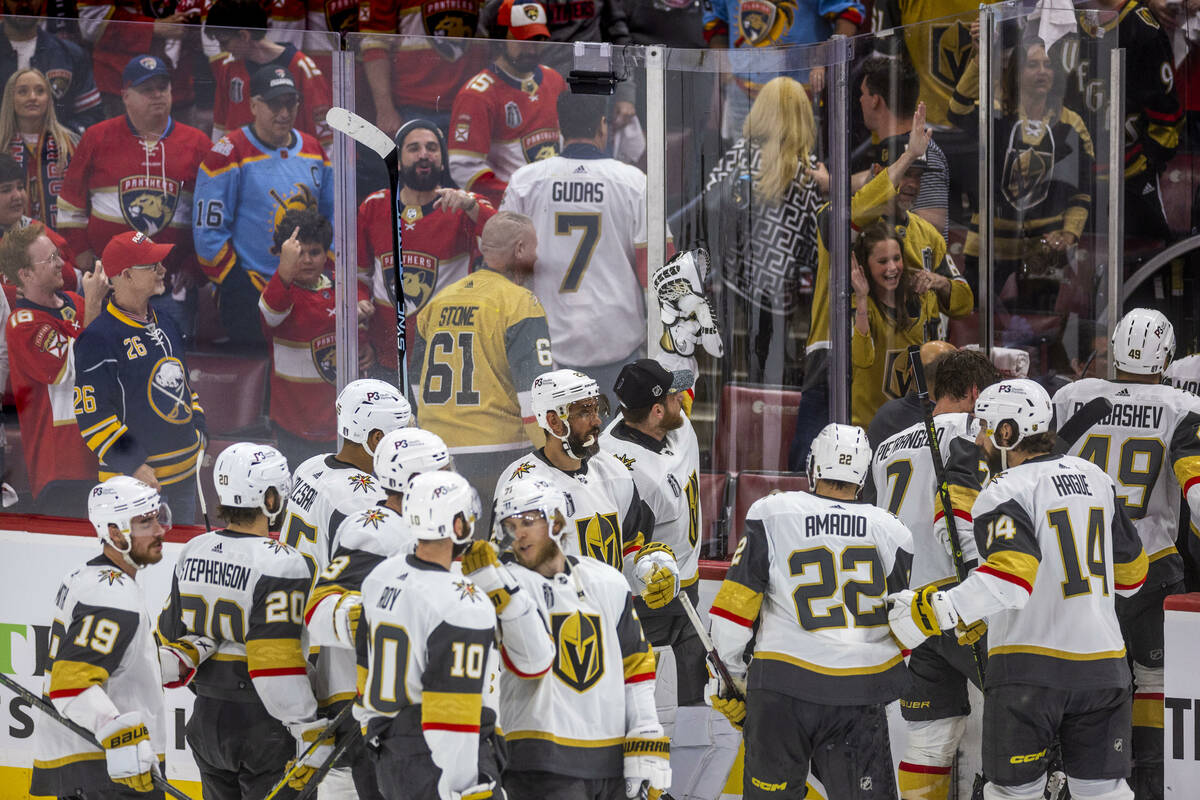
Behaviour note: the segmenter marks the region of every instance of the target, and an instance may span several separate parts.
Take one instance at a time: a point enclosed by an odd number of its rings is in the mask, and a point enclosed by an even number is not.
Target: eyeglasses
[[[139,265],[135,265],[128,267],[128,269],[135,270],[156,270],[163,266],[162,262],[158,262],[153,264]]]
[[[53,262],[63,263],[64,261],[59,250],[55,249],[48,257],[38,260],[32,260],[30,264],[37,265],[45,263],[55,263]]]

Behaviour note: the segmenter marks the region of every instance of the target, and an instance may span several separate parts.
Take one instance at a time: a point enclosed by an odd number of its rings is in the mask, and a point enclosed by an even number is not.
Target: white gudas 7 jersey
[[[498,497],[510,482],[524,480],[545,480],[560,489],[567,497],[567,532],[562,546],[567,555],[584,555],[621,570],[625,558],[634,555],[641,547],[654,525],[653,515],[641,498],[630,472],[620,460],[603,451],[583,461],[580,469],[572,473],[565,472],[547,462],[543,451],[539,450],[513,462],[501,474],[494,496]],[[558,440],[549,437],[548,446],[561,446]]]
[[[162,759],[166,749],[167,731],[163,710],[162,677],[153,623],[147,611],[142,586],[101,554],[67,576],[57,590],[50,642],[50,666],[43,692],[59,712],[94,731],[97,721],[83,718],[71,708],[71,702],[87,691],[103,691],[118,714],[138,710],[147,727],[154,752]],[[35,728],[33,776],[30,792],[50,796],[73,795],[79,787],[117,787],[110,782],[102,751],[43,714]]]
[[[1123,642],[1114,607],[1115,594],[1131,594],[1144,583],[1147,560],[1137,535],[1118,503],[1111,478],[1094,464],[1072,456],[1044,455],[995,475],[980,493],[973,510],[977,544],[985,561],[962,583],[947,592],[964,623],[986,618],[988,628],[987,686],[1014,682],[1070,689],[1085,689],[1127,686],[1130,680]]]
[[[913,535],[913,555],[910,583],[914,588],[936,583],[940,588],[957,581],[955,565],[946,545],[944,516],[924,421],[920,422],[884,440],[875,450],[862,498],[896,515]],[[978,560],[970,518],[970,510],[986,476],[986,466],[980,463],[974,441],[979,427],[966,412],[936,415],[934,422],[953,512],[966,526],[959,526],[959,542],[966,565]],[[965,461],[969,469],[957,468]]]
[[[640,496],[654,515],[654,531],[645,531],[647,538],[670,546],[678,563],[681,586],[688,586],[698,578],[699,549],[703,522],[699,494],[699,450],[696,435],[689,419],[684,414],[682,427],[667,433],[661,442],[624,424],[619,415],[600,436],[602,451],[612,454],[626,466],[632,474]]]
[[[1114,480],[1117,491],[1152,563],[1175,554],[1181,492],[1187,498],[1192,520],[1200,520],[1200,397],[1170,386],[1085,379],[1064,386],[1054,396],[1055,413],[1060,426],[1093,397],[1106,396],[1113,404],[1111,413],[1079,438],[1068,452],[1096,464]],[[1182,560],[1176,559],[1174,579],[1182,578]]]
[[[567,571],[548,578],[509,561],[508,571],[519,583],[521,593],[529,593],[548,624],[556,652],[550,669],[539,675],[525,675],[515,670],[507,657],[501,677],[500,714],[509,751],[509,769],[542,771],[583,778],[609,778],[622,775],[622,747],[627,731],[658,723],[654,701],[655,658],[633,608],[630,588],[619,571],[591,559],[567,556]]]
[[[376,567],[363,582],[362,619],[358,627],[359,649],[366,665],[362,696],[354,711],[368,741],[378,735],[423,737],[440,771],[439,796],[446,799],[477,782],[480,729],[485,722],[483,699],[495,635],[496,617],[489,597],[469,579],[409,554],[393,556]]]
[[[735,675],[746,671],[749,689],[766,688],[811,702],[857,704],[887,703],[899,696],[909,677],[898,644],[889,631],[886,594],[906,588],[913,536],[894,515],[868,504],[830,499],[802,492],[788,492],[766,496],[749,507],[743,535],[710,612],[711,633],[719,654]],[[743,665],[743,654],[756,620],[760,621],[753,658],[747,671]]]

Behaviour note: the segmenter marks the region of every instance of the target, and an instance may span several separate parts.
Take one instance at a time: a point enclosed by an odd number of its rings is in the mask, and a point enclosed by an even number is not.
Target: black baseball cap
[[[267,101],[289,94],[298,95],[300,94],[293,76],[287,68],[276,66],[269,66],[259,69],[253,76],[251,82],[251,96],[255,96]]]
[[[644,358],[635,362],[627,364],[622,368],[614,384],[614,392],[624,407],[633,409],[644,408],[663,401],[668,394],[680,392],[690,388],[694,382],[694,373],[689,370],[681,370],[671,371],[666,369],[654,359]]]

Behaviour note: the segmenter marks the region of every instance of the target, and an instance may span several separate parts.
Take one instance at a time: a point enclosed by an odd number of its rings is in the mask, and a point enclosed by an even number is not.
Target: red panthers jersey
[[[434,209],[432,203],[421,207],[409,206],[404,209],[403,247],[404,291],[408,318],[414,321],[416,314],[437,291],[469,273],[478,254],[477,240],[485,224],[497,211],[485,198],[475,195],[481,207],[475,222],[464,211],[450,213]],[[389,298],[388,288],[392,281],[391,192],[383,189],[368,196],[360,206],[358,217],[358,253],[360,281],[370,284],[372,298],[376,309],[369,326],[369,337],[382,367],[395,369],[397,364],[395,309]],[[408,324],[408,345],[411,352],[415,325]]]
[[[255,70],[267,66],[286,67],[296,80],[301,97],[301,105],[295,121],[296,129],[314,136],[326,151],[330,152],[333,139],[332,129],[325,123],[325,115],[332,103],[331,87],[328,79],[313,60],[290,44],[286,44],[280,57],[266,64],[252,66]],[[230,131],[253,122],[250,106],[250,74],[246,62],[223,52],[211,65],[217,90],[214,99],[214,142]]]
[[[76,396],[73,342],[83,330],[84,300],[73,292],[59,292],[65,304],[59,310],[40,306],[22,298],[18,299],[7,321],[7,336],[11,384],[17,409],[27,470],[35,497],[52,480],[96,480],[98,472],[97,458],[85,445],[75,419],[74,406],[95,402],[93,398]]]
[[[529,81],[519,81],[494,65],[474,76],[455,98],[452,110],[449,148],[451,176],[459,186],[482,194],[498,207],[510,176],[519,166],[559,154],[561,148],[557,114],[557,99],[565,89],[565,82],[559,73],[548,67],[538,67]]]

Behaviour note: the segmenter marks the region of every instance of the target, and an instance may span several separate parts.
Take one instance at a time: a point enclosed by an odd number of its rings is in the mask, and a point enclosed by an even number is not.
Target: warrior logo
[[[962,75],[970,58],[972,44],[969,25],[961,21],[955,21],[948,24],[930,26],[930,73],[934,80],[950,91],[954,89]]]
[[[160,176],[131,176],[122,179],[117,187],[124,219],[133,229],[148,236],[153,236],[167,227],[174,217],[179,197],[180,187],[178,182],[170,179],[165,180]]]
[[[151,371],[151,377],[147,386],[147,398],[151,407],[160,418],[169,423],[178,425],[187,424],[192,420],[192,411],[189,389],[182,363],[175,357],[164,357],[157,362]]]
[[[775,3],[768,0],[744,0],[741,5],[739,22],[742,38],[753,46],[759,47],[777,44],[782,36],[791,28],[796,8],[796,0],[781,0]]]
[[[882,389],[887,397],[893,399],[905,396],[909,391],[912,384],[911,365],[905,349],[887,351]]]
[[[315,337],[311,342],[311,351],[313,360],[317,370],[323,380],[331,385],[336,383],[336,338],[335,333],[332,332]]]
[[[622,556],[620,544],[620,529],[617,514],[614,512],[606,514],[598,513],[590,517],[575,520],[580,550],[583,555],[599,560],[620,570],[622,566]]]
[[[568,614],[551,614],[552,634],[557,646],[557,657],[553,665],[553,672],[562,682],[577,692],[583,693],[596,684],[604,674],[604,660],[601,621],[598,614],[587,614],[578,611]]]

